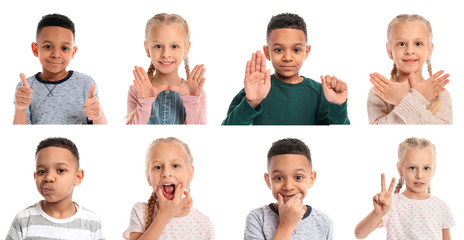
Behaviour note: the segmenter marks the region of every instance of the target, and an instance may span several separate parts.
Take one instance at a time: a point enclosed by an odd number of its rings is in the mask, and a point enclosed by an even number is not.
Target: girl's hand
[[[205,72],[205,69],[203,64],[199,65],[196,65],[190,74],[188,79],[186,83],[181,86],[178,91],[180,95],[187,95],[200,96],[205,80],[203,76]]]
[[[165,90],[167,89],[174,90],[174,87],[166,85],[163,85],[157,88],[153,87],[153,86],[150,81],[147,74],[143,68],[135,66],[133,72],[135,79],[133,82],[137,92],[138,96],[138,97],[143,99],[145,98],[156,97],[160,92]]]
[[[270,70],[266,70],[266,61],[264,55],[260,51],[256,51],[258,52],[252,54],[252,58],[251,61],[247,61],[245,77],[244,82],[244,86],[246,95],[246,99],[252,108],[256,108],[267,95],[269,92],[271,87],[270,74]]]
[[[389,187],[386,191],[385,174],[381,173],[381,192],[377,194],[373,197],[374,211],[375,213],[380,214],[383,216],[387,214],[390,210],[392,202],[392,195],[394,187],[396,180],[397,179],[393,178]]]
[[[443,87],[449,83],[449,79],[446,79],[451,75],[447,74],[443,75],[445,71],[441,70],[440,71],[434,74],[428,79],[418,84],[416,81],[414,72],[411,72],[408,78],[409,83],[411,87],[417,90],[426,100],[430,101],[440,94],[442,92],[446,89]]]
[[[280,221],[279,226],[286,230],[293,231],[298,224],[302,218],[305,212],[302,196],[301,192],[297,194],[291,198],[285,203],[284,202],[283,197],[279,192],[278,197],[278,208]]]
[[[178,184],[176,187],[173,199],[169,200],[164,197],[162,188],[159,186],[156,192],[158,198],[159,214],[164,214],[170,219],[176,217],[182,217],[188,215],[192,207],[193,201],[191,197],[189,192],[184,191],[182,184]],[[186,197],[182,198],[182,193],[184,193]]]
[[[20,78],[22,82],[22,86],[18,87],[18,88],[15,94],[15,104],[17,109],[22,110],[27,108],[30,104],[33,95],[33,91],[30,87],[28,83],[27,79],[24,73],[20,73]]]
[[[325,96],[328,102],[340,105],[346,102],[348,93],[347,84],[341,80],[338,79],[334,76],[325,75],[327,76],[321,76],[321,81],[324,93]]]
[[[370,82],[374,85],[374,90],[376,94],[386,102],[394,105],[398,105],[403,98],[403,97],[407,95],[409,90],[410,86],[408,81],[398,82],[394,82],[387,79],[383,76],[377,73],[373,73],[369,75],[371,76]]]

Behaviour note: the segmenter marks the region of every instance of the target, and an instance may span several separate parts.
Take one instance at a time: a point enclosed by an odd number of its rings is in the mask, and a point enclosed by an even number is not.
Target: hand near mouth
[[[244,87],[246,95],[246,99],[250,106],[254,109],[260,104],[263,99],[265,99],[269,92],[271,87],[270,74],[270,70],[266,70],[266,60],[263,54],[259,51],[252,54],[252,58],[251,61],[247,61],[245,77],[244,83]]]
[[[443,70],[441,70],[434,74],[428,79],[419,83],[416,82],[415,73],[411,72],[408,78],[409,83],[411,87],[417,90],[426,100],[430,101],[432,100],[442,92],[446,89],[443,87],[449,83],[449,79],[446,79],[451,75],[447,74],[446,73],[445,75]]]
[[[393,178],[388,189],[386,191],[385,174],[381,173],[381,192],[377,194],[373,197],[374,211],[375,213],[380,214],[383,216],[387,214],[390,210],[392,202],[392,196],[394,187],[396,180],[397,179]]]
[[[324,93],[325,96],[328,102],[340,105],[346,102],[348,93],[347,84],[341,80],[337,79],[335,76],[331,76],[327,75],[325,76],[321,76],[321,81]]]
[[[289,239],[293,231],[298,224],[302,218],[305,212],[305,206],[304,206],[301,193],[297,193],[284,203],[283,197],[279,192],[278,197],[278,209],[280,221],[279,225],[274,236],[274,239]]]
[[[184,191],[182,184],[178,184],[175,189],[174,196],[172,200],[165,198],[162,187],[158,187],[156,192],[158,199],[158,203],[159,211],[158,215],[163,215],[170,219],[176,217],[182,217],[188,215],[192,207],[193,201],[188,191]],[[184,193],[186,197],[182,198],[182,193]]]
[[[174,91],[178,89],[174,87],[169,85],[163,85],[156,88],[152,85],[150,80],[149,79],[147,74],[143,68],[135,66],[133,72],[133,73],[135,80],[133,80],[134,85],[136,88],[137,93],[139,98],[143,99],[153,97],[157,97],[158,94],[163,91],[167,89]]]
[[[188,79],[187,79],[186,83],[181,86],[178,91],[180,95],[187,95],[200,96],[205,80],[203,76],[205,72],[205,69],[203,64],[199,65],[196,65],[190,74]]]
[[[376,94],[386,102],[395,106],[399,104],[404,97],[408,94],[410,86],[408,81],[394,82],[390,80],[385,78],[385,77],[378,73],[373,73],[369,75],[371,76],[370,81],[374,86],[373,90]]]

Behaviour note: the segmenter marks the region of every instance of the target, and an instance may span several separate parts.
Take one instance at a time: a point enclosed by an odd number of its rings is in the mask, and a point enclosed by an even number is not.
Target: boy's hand
[[[390,210],[392,202],[392,195],[394,187],[396,180],[397,179],[393,178],[389,187],[386,191],[385,174],[381,173],[381,192],[377,194],[373,197],[374,211],[375,213],[380,214],[383,216],[387,214]]]
[[[266,70],[266,60],[263,54],[259,51],[252,54],[252,58],[251,61],[247,61],[245,77],[244,82],[244,86],[246,95],[246,99],[252,108],[256,108],[267,95],[269,92],[271,87],[270,74],[270,70]]]
[[[394,82],[387,79],[383,76],[377,73],[373,73],[369,75],[371,77],[370,81],[374,86],[374,90],[376,94],[386,102],[394,105],[398,105],[403,98],[408,94],[410,86],[408,81],[398,82]]]
[[[324,94],[328,102],[340,105],[346,102],[348,93],[347,84],[341,80],[338,79],[334,76],[325,75],[327,76],[321,76],[321,81],[323,88]]]
[[[20,73],[20,78],[22,82],[22,86],[18,87],[18,88],[15,95],[15,100],[16,108],[20,110],[26,109],[30,104],[33,95],[33,91],[30,87],[28,83],[27,79],[24,73]]]
[[[164,197],[162,188],[159,186],[156,192],[158,198],[159,214],[163,214],[170,219],[176,217],[182,217],[187,215],[190,211],[192,207],[193,201],[188,191],[184,191],[182,184],[178,184],[176,187],[173,199],[169,200]],[[182,198],[182,193],[185,193],[185,198]]]
[[[433,75],[428,79],[418,84],[416,81],[415,74],[414,72],[411,72],[408,78],[409,83],[411,87],[412,88],[416,89],[426,100],[430,101],[440,94],[442,92],[445,90],[444,86],[448,84],[450,80],[446,79],[451,75],[447,74],[440,76],[445,72],[442,70]]]
[[[165,89],[175,90],[175,87],[170,86],[166,85],[163,85],[157,88],[153,87],[153,86],[150,81],[147,74],[143,68],[135,66],[135,71],[134,69],[133,73],[135,80],[133,80],[134,85],[136,88],[137,93],[139,98],[145,99],[146,98],[155,97],[162,91],[167,90]]]
[[[291,198],[285,203],[284,202],[283,197],[279,192],[278,197],[278,208],[280,221],[279,226],[288,231],[292,233],[294,229],[298,224],[302,218],[305,212],[305,210],[302,198],[302,194],[300,192]]]
[[[205,69],[203,64],[199,65],[196,65],[189,76],[186,83],[182,85],[179,89],[179,94],[182,95],[187,95],[200,96],[205,80],[203,76],[205,72]]]
[[[96,85],[91,85],[89,91],[87,100],[84,103],[84,108],[83,108],[86,115],[89,120],[96,120],[101,118],[102,114],[101,107],[97,98],[94,93],[96,89]]]

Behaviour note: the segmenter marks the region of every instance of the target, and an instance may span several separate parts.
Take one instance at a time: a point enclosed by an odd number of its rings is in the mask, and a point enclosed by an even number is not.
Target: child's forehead
[[[429,149],[410,149],[406,154],[404,159],[404,163],[409,164],[435,164],[435,158],[433,153],[434,152]]]
[[[284,171],[291,172],[295,171],[302,170],[309,172],[312,172],[312,168],[306,156],[299,154],[282,154],[280,155],[272,156],[269,162],[269,170],[268,168],[269,173],[271,173],[275,171]]]
[[[268,45],[279,44],[302,44],[306,45],[307,39],[307,37],[303,31],[299,29],[289,28],[276,28],[278,29],[273,29],[270,33],[268,39]]]
[[[42,149],[37,153],[36,158],[36,167],[40,165],[41,166],[49,165],[64,164],[71,166],[75,166],[77,169],[77,161],[72,153],[68,150],[69,149],[51,146]]]
[[[69,41],[73,43],[75,37],[72,31],[69,29],[63,27],[57,26],[45,26],[47,27],[43,27],[37,35],[37,41],[43,40],[50,41]]]

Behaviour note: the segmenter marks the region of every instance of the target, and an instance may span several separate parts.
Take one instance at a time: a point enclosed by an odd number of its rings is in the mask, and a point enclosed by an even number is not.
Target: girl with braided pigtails
[[[187,22],[180,16],[176,14],[170,14],[162,13],[154,16],[147,22],[145,32],[145,47],[147,56],[151,59],[150,65],[146,73],[142,67],[135,66],[133,72],[134,76],[133,85],[130,85],[127,104],[127,124],[206,124],[206,98],[203,89],[205,69],[203,65],[196,65],[190,73],[188,54],[190,47],[190,31]],[[178,68],[182,62],[184,62],[187,81],[183,79],[178,75]]]
[[[448,78],[450,75],[441,70],[433,74],[430,60],[433,49],[431,23],[421,15],[412,15],[402,14],[393,19],[390,23],[387,30],[387,52],[393,63],[390,80],[377,73],[370,74],[370,80],[374,87],[370,90],[367,102],[368,115],[370,124],[452,124],[452,107],[450,93],[443,88],[449,82]],[[430,78],[426,80],[422,75],[422,69],[426,62]]]
[[[394,191],[395,178],[393,178],[388,189],[386,189],[385,178],[384,174],[381,175],[381,192],[377,194],[373,197],[374,210],[361,221],[356,227],[355,232],[356,238],[361,239],[365,238],[378,227],[385,226],[387,231],[387,239],[422,239],[447,240],[451,239],[450,228],[455,225],[451,212],[447,204],[439,198],[430,195],[430,184],[435,172],[436,166],[436,153],[435,146],[428,139],[408,138],[399,145],[398,152],[398,159],[397,168],[400,176],[401,177]],[[404,184],[406,187],[405,191],[399,193]]]
[[[156,139],[149,147],[146,154],[145,169],[146,178],[153,191],[147,203],[144,202],[135,204],[132,210],[130,224],[123,236],[126,240],[147,239],[153,240],[164,239],[201,239],[203,240],[214,239],[214,231],[213,226],[208,217],[192,207],[192,199],[189,192],[190,183],[193,177],[194,168],[192,164],[193,160],[188,145],[175,137]]]

